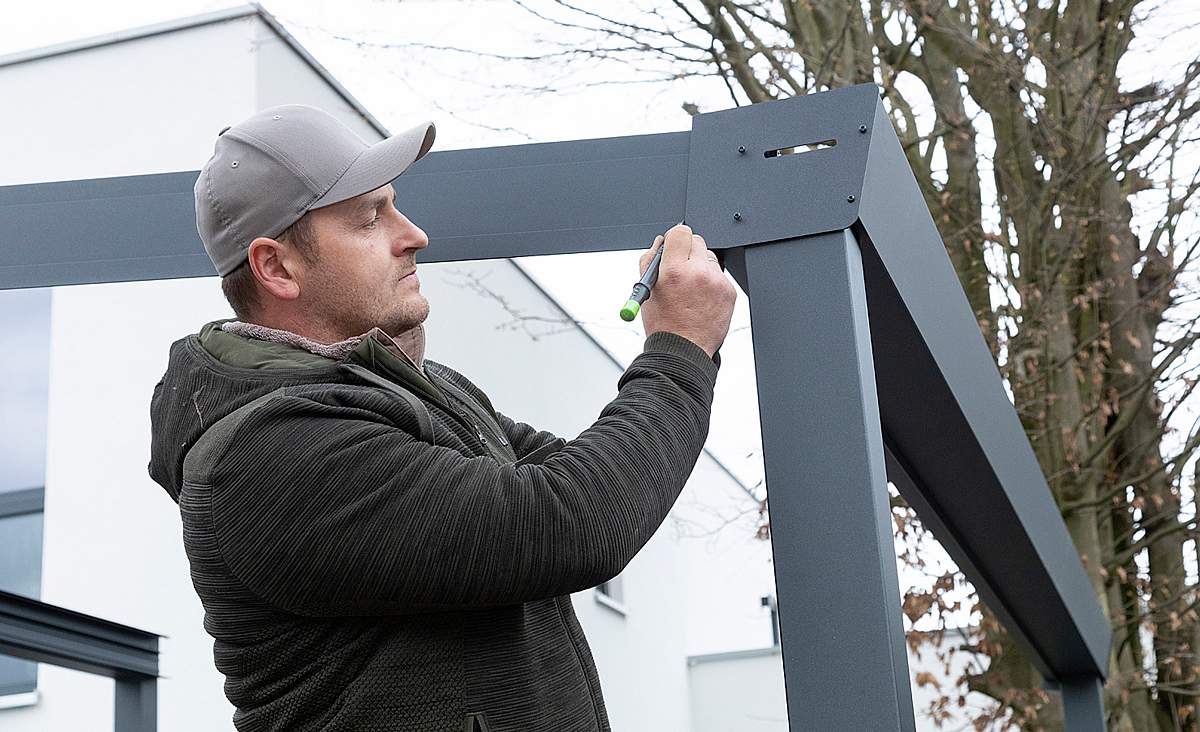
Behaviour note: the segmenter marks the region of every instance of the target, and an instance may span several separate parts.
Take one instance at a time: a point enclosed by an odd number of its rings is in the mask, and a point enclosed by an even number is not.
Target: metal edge
[[[375,117],[301,44],[290,33],[277,18],[256,2],[248,6],[299,56],[348,104],[374,129],[385,138],[392,136],[387,128]]]
[[[44,487],[37,486],[29,488],[5,491],[0,492],[0,519],[44,511]]]
[[[129,29],[91,36],[71,41],[16,52],[0,56],[0,68],[38,60],[46,59],[79,51],[92,49],[222,22],[262,13],[261,7],[254,3],[136,27]]]

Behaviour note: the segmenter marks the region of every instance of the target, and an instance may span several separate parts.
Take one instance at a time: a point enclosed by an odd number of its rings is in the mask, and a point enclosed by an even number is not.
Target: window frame
[[[593,595],[597,603],[614,611],[624,617],[629,613],[625,603],[623,575],[619,575],[594,587]]]
[[[44,486],[9,490],[0,490],[0,520],[32,514],[42,514],[44,523]],[[32,664],[33,672],[31,681],[8,681],[0,677],[0,710],[30,706],[38,703],[40,697],[38,689],[38,664],[34,662],[27,662]],[[40,589],[41,577],[42,548],[40,546],[36,554],[37,572],[37,583]]]

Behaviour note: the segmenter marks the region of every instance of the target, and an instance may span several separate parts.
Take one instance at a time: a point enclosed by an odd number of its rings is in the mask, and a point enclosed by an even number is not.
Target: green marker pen
[[[665,248],[665,237],[654,255],[644,275],[633,287],[632,293],[620,312],[620,317],[627,322],[633,321],[637,315],[641,306],[650,295],[651,289],[657,280],[659,267],[662,255]]]

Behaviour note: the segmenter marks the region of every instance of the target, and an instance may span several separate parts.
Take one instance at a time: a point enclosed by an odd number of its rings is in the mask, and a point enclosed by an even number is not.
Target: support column
[[[791,730],[899,730],[911,732],[915,729],[887,492],[885,465],[859,245],[847,230],[727,251],[724,264],[747,293],[753,293],[751,317],[772,535],[789,724]]]
[[[120,676],[115,679],[114,728],[115,732],[157,732],[157,694],[155,677],[131,676]]]
[[[1103,685],[1101,679],[1093,676],[1067,679],[1060,682],[1064,712],[1065,732],[1104,732],[1107,728],[1104,712],[1103,697]]]

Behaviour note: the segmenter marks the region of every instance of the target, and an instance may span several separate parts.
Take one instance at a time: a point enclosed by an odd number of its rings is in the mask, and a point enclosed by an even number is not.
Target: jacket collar
[[[260,369],[326,366],[345,359],[355,352],[362,353],[367,347],[378,345],[400,359],[419,373],[424,373],[425,328],[421,324],[393,338],[377,327],[363,334],[332,344],[321,344],[294,333],[230,319],[222,319],[205,324],[198,335],[201,345],[214,357],[231,366]]]
[[[363,334],[330,344],[323,344],[289,331],[271,328],[261,325],[233,320],[224,322],[220,327],[223,331],[253,339],[291,346],[325,358],[337,361],[345,359],[365,338],[375,338],[396,355],[401,356],[418,370],[423,367],[425,339],[423,323],[394,337],[389,336],[377,326]]]

